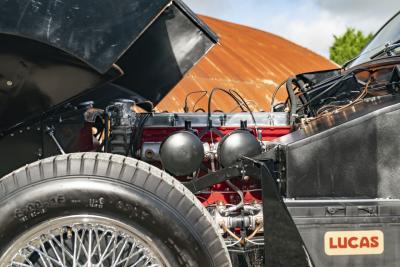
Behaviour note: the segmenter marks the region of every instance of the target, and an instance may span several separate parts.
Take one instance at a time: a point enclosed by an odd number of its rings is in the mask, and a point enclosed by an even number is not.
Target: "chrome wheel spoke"
[[[59,228],[47,229],[39,233],[32,238],[19,243],[19,247],[15,249],[16,253],[11,257],[8,266],[13,267],[114,267],[163,266],[159,253],[155,251],[152,245],[146,244],[140,236],[108,225],[103,225],[100,223],[74,223],[70,225],[63,225]]]

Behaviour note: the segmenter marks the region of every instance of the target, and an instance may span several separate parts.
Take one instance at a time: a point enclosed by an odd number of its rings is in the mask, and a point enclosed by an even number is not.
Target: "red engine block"
[[[206,206],[212,205],[218,202],[221,202],[231,204],[237,204],[240,200],[239,196],[225,183],[221,183],[213,186],[209,191],[198,193],[197,196],[202,203]],[[259,181],[250,178],[246,180],[238,179],[234,179],[231,181],[242,190],[244,194],[244,199],[245,203],[261,202],[261,186]],[[176,127],[148,127],[143,130],[142,142],[161,142],[174,132],[182,130],[184,128]],[[200,139],[204,142],[213,143],[219,142],[223,136],[239,128],[237,127],[227,126],[215,127],[222,136],[212,131],[205,131],[204,128],[193,127],[193,130],[202,135]],[[269,141],[287,134],[290,132],[290,127],[284,126],[258,126],[258,128],[261,133],[263,141]],[[248,127],[255,134],[256,132],[255,127]],[[187,179],[184,177],[176,177],[179,179]]]

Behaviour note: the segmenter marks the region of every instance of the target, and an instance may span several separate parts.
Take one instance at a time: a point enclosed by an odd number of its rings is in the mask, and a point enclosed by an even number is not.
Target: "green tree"
[[[364,35],[361,31],[353,28],[347,28],[346,32],[342,35],[338,36],[334,35],[334,42],[330,49],[330,59],[341,65],[353,58],[357,56],[360,52],[372,38],[374,34],[370,33],[368,35]]]

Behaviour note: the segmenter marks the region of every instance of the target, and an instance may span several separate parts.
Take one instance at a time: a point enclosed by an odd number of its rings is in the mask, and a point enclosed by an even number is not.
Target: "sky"
[[[185,0],[183,1],[197,13],[253,27],[276,34],[312,50],[312,51],[329,58],[329,48],[334,39],[333,35],[340,35],[344,33],[347,27],[351,27],[361,30],[365,33],[374,33],[388,20],[400,10],[400,0]]]

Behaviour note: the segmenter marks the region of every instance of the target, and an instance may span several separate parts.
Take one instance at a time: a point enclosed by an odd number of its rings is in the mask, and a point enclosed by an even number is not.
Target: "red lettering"
[[[371,240],[370,246],[371,248],[375,248],[379,246],[379,240],[378,236],[372,236],[370,242]]]
[[[350,248],[358,248],[358,244],[353,243],[359,239],[356,237],[351,237],[350,239],[349,237],[348,243]]]
[[[344,249],[342,248],[347,248],[347,237],[344,237],[343,239],[339,237],[338,240],[338,247]]]
[[[362,239],[361,237],[360,244],[360,248],[367,247],[365,248],[369,248],[369,239],[367,237],[363,237]]]
[[[329,239],[329,245],[331,249],[336,249],[337,247],[338,246],[334,245],[333,239],[331,236]]]

